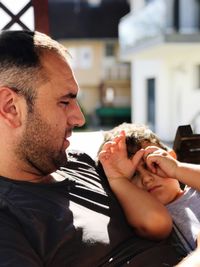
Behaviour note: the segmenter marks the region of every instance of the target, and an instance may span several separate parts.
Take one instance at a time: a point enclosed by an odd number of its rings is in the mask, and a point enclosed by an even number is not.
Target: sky
[[[19,12],[21,11],[21,9],[29,2],[26,0],[22,0],[18,1],[14,0],[0,0],[1,3],[6,7],[15,15]],[[33,9],[31,6],[22,16],[20,19],[30,30],[34,30],[34,22]],[[0,30],[8,23],[10,22],[11,18],[0,6]],[[10,29],[15,30],[19,30],[21,29],[20,25],[19,25],[15,23]]]

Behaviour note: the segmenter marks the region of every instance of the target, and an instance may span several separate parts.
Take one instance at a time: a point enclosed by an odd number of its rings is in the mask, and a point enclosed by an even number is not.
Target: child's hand
[[[126,143],[125,139],[126,140],[124,131],[122,131],[119,136],[115,137],[112,141],[105,143],[103,147],[101,152],[99,154],[99,159],[101,163],[102,164],[106,175],[109,181],[116,179],[131,179],[140,160],[142,159],[144,151],[142,150],[138,151],[132,159],[129,159],[127,155]]]
[[[162,149],[155,146],[150,146],[146,148],[144,153],[144,157],[143,157],[148,168],[154,173],[162,177],[165,177],[176,178],[176,173],[178,165],[178,163],[170,154],[170,153]]]

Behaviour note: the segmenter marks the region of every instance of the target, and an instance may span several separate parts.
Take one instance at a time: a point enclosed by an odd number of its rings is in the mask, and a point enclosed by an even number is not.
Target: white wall
[[[200,110],[200,88],[197,88],[197,76],[196,67],[200,62],[200,55],[191,52],[190,58],[186,55],[173,56],[162,60],[136,60],[132,61],[132,122],[147,124],[147,106],[146,83],[146,79],[151,78],[156,78],[156,84],[155,93],[156,99],[156,106],[155,131],[162,140],[169,141],[174,140],[176,130],[179,125],[191,124],[193,118]]]
[[[200,88],[197,88],[197,82],[198,78],[197,65],[200,65],[200,52],[194,51],[190,50],[190,55],[185,55],[185,54],[180,57],[173,60],[173,62],[168,62],[168,68],[171,72],[171,83],[173,87],[174,96],[175,100],[175,105],[173,113],[176,118],[176,124],[189,124],[192,120],[197,112],[200,111]]]
[[[146,83],[146,79],[151,78],[156,78],[155,99],[156,110],[155,117],[155,131],[159,136],[163,140],[169,141],[174,134],[173,127],[170,125],[176,125],[173,114],[173,108],[175,104],[171,96],[173,92],[171,87],[169,74],[165,62],[160,60],[152,60],[146,61],[143,60],[139,61],[134,61],[132,69],[132,107],[133,105],[132,114],[132,121],[134,122],[147,124],[147,104]]]
[[[166,62],[162,61],[162,66],[160,63],[160,67],[158,75],[158,82],[156,98],[156,129],[155,127],[156,132],[161,139],[165,141],[170,141],[172,140],[174,136],[173,127],[175,118],[173,114],[173,110],[175,105],[174,100],[174,92],[172,87],[170,74],[168,68],[165,63]]]
[[[143,46],[135,52],[127,52],[127,58],[132,64],[131,86],[132,88],[132,121],[139,123],[147,123],[147,106],[146,83],[146,79],[151,78],[156,78],[156,106],[155,131],[164,141],[173,141],[178,125],[191,124],[194,117],[200,110],[200,88],[197,87],[197,75],[196,68],[200,63],[200,43],[196,42],[191,39],[191,42],[169,43],[164,43],[157,49],[147,45],[146,50]],[[197,0],[180,0],[180,24],[181,32],[190,33],[195,30],[198,20],[198,6],[199,4]],[[171,32],[172,28],[173,8],[173,0],[163,0],[168,7],[166,16],[167,32]],[[131,4],[132,12],[136,13],[143,9],[145,5],[145,0],[130,0]],[[200,118],[198,128],[200,134]]]
[[[144,7],[145,5],[145,0],[130,0],[130,6],[131,12],[135,12],[134,13],[138,11]]]
[[[146,125],[147,121],[147,105],[146,84],[146,80],[149,78],[155,78],[156,80],[155,96],[156,100],[156,108],[159,108],[158,102],[162,97],[162,87],[163,65],[162,61],[150,60],[149,61],[143,60],[134,60],[132,63],[132,104],[133,108],[132,112],[132,118],[134,122],[145,123]],[[156,112],[156,125],[158,124],[157,121],[159,118],[158,112]],[[166,104],[164,103],[163,102],[162,107]]]

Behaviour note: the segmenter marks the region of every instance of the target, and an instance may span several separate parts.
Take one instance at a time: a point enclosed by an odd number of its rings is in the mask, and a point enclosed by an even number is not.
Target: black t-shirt
[[[69,161],[66,167],[56,172],[56,176],[65,179],[56,183],[48,184],[41,184],[15,181],[1,177],[0,180],[0,266],[13,267],[38,267],[42,266],[53,267],[104,267],[108,266],[115,267],[127,266],[142,267],[149,267],[172,266],[178,262],[185,254],[180,245],[180,243],[173,234],[167,240],[160,242],[149,241],[137,236],[132,228],[128,226],[122,210],[116,199],[110,190],[108,184],[102,171],[97,169],[94,162],[88,155],[81,153],[69,153]]]

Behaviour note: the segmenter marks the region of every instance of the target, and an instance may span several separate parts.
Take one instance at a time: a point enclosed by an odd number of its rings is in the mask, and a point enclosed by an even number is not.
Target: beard
[[[26,125],[20,141],[16,146],[16,153],[25,164],[31,167],[32,171],[40,174],[45,175],[49,174],[63,166],[67,165],[67,157],[63,144],[65,136],[65,132],[59,134],[56,125],[53,127],[48,123],[41,117],[40,113],[36,111],[28,112]],[[62,139],[63,137],[63,141],[60,145],[58,148],[58,139]]]

